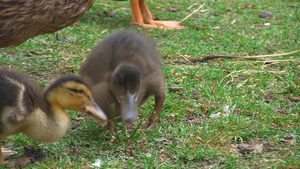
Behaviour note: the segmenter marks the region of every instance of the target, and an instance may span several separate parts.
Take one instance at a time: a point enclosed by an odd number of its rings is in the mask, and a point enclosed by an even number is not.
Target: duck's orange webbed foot
[[[132,18],[131,23],[136,24],[145,28],[150,28],[169,29],[182,29],[185,27],[180,25],[180,21],[153,21],[152,16],[148,8],[145,0],[130,0],[131,7],[132,11]]]

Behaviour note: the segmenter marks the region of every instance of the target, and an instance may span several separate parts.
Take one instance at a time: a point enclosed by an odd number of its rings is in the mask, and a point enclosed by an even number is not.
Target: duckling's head
[[[142,77],[142,73],[140,69],[135,65],[131,64],[122,64],[116,68],[112,75],[111,81],[110,84],[110,89],[114,95],[117,101],[119,102],[121,111],[122,118],[125,123],[125,124],[129,124],[135,121],[137,116],[137,112],[138,104],[137,106],[138,94]]]
[[[67,110],[65,109],[71,110],[80,111],[85,113],[92,117],[96,120],[103,124],[108,119],[104,113],[101,109],[95,102],[92,97],[91,92],[87,86],[78,76],[71,74],[62,76],[51,84],[48,87],[45,91],[45,97],[46,99],[54,109]]]

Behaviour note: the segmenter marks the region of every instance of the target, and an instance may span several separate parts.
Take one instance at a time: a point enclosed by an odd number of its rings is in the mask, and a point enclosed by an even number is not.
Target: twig
[[[178,53],[180,56],[181,57],[186,61],[189,62],[189,59],[182,55],[183,54]]]
[[[198,8],[188,15],[183,19],[179,22],[182,22],[184,21],[193,15],[195,13],[201,9],[205,4],[201,5],[198,7]]]
[[[257,61],[254,62],[264,62],[269,63],[282,62],[290,62],[299,63],[300,61],[295,59],[292,59],[288,60],[265,60],[261,61],[263,60]]]
[[[208,55],[204,57],[200,58],[195,58],[189,59],[190,61],[194,63],[197,62],[202,62],[208,60],[216,59],[219,58],[236,59],[255,59],[269,57],[282,56],[289,55],[300,52],[300,50],[296,50],[296,51],[289,52],[287,53],[277,54],[265,55],[249,56],[241,56],[225,55]]]

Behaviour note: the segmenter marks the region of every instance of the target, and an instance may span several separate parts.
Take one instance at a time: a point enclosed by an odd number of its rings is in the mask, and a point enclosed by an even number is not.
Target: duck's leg
[[[154,110],[151,114],[149,120],[149,124],[152,124],[153,123],[155,119],[154,116],[154,112],[156,112],[157,123],[158,121],[160,124],[160,120],[161,112],[165,98],[166,97],[164,91],[162,91],[159,95],[155,95],[155,103]]]
[[[142,26],[142,27],[151,28],[171,29],[182,29],[185,27],[181,26],[179,21],[153,21],[151,13],[147,6],[146,1],[144,0],[130,0],[131,7],[132,11],[132,22]]]
[[[1,142],[1,137],[0,139],[0,165],[1,165],[5,164],[4,157],[2,153]]]

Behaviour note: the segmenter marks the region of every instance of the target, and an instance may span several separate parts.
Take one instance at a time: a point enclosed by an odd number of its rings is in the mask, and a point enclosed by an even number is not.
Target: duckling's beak
[[[91,116],[100,123],[103,124],[106,122],[107,118],[104,112],[103,111],[96,103],[92,98],[90,102],[90,103],[84,107],[85,112],[89,115]]]
[[[120,103],[121,112],[122,118],[123,119],[125,124],[127,125],[130,124],[136,120],[137,116],[137,105],[135,97],[136,97],[136,94],[132,94],[129,92],[127,92],[126,97],[123,102]]]

